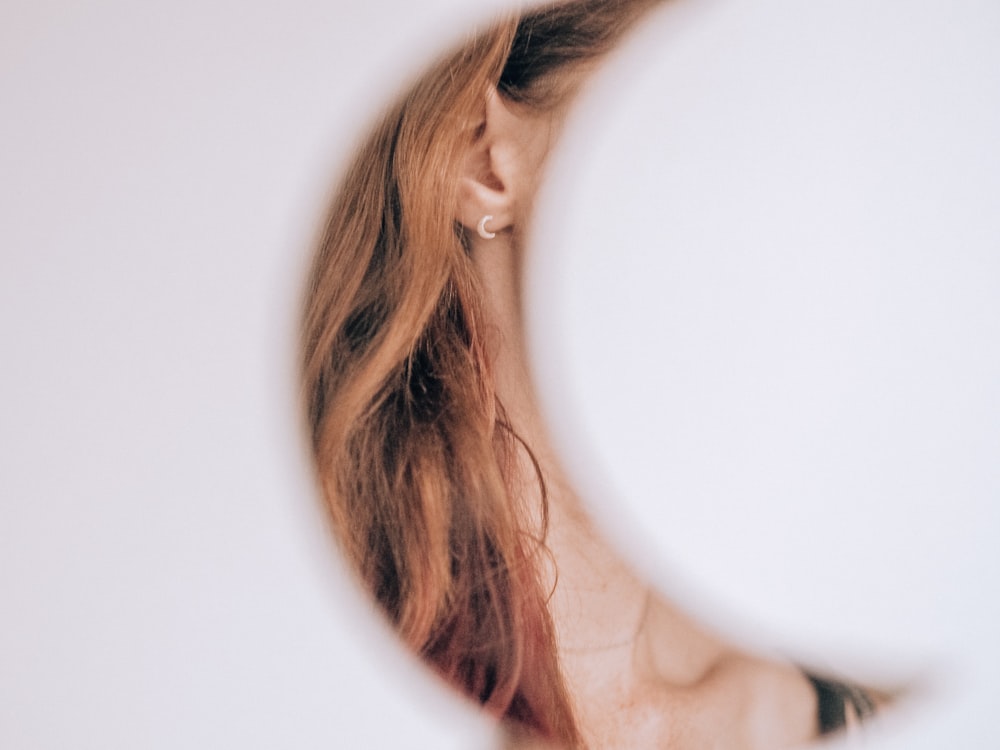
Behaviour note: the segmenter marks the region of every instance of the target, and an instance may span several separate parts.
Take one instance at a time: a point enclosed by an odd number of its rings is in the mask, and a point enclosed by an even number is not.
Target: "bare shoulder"
[[[733,651],[723,657],[699,687],[700,697],[705,705],[714,706],[716,710],[733,717],[739,728],[738,737],[733,737],[730,746],[754,750],[768,748],[783,748],[799,746],[815,738],[817,734],[817,708],[816,695],[810,683],[800,669],[792,664]]]
[[[646,695],[644,699],[660,704],[660,715],[667,719],[671,748],[730,748],[748,750],[801,746],[817,735],[817,700],[812,685],[799,668],[791,663],[756,656],[734,648],[661,599],[651,610],[643,649],[636,649],[640,661],[637,666]]]
[[[886,702],[880,693],[811,675],[792,662],[750,653],[725,642],[666,601],[653,602],[634,641],[610,649],[568,654],[564,660],[580,724],[588,746],[598,748],[668,748],[672,750],[776,750],[803,746],[824,734],[853,728]]]
[[[633,682],[628,689],[606,695],[605,700],[581,707],[584,714],[581,719],[590,746],[605,748],[668,748],[672,750],[777,750],[802,745],[815,737],[816,699],[807,681],[796,668],[733,653],[725,656],[700,681],[682,686],[647,677]]]

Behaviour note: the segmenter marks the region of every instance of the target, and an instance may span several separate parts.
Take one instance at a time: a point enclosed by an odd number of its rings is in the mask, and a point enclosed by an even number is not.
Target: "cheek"
[[[521,156],[523,166],[518,182],[519,211],[524,217],[531,213],[551,155],[556,146],[557,137],[562,120],[547,117],[532,128],[529,137],[525,139]]]

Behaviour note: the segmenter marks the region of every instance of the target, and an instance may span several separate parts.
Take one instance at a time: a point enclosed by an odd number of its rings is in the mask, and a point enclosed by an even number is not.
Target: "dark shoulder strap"
[[[837,681],[827,679],[805,672],[805,676],[812,684],[817,696],[818,710],[818,726],[820,734],[828,734],[843,729],[847,723],[847,710],[849,705],[859,721],[863,722],[875,713],[875,703],[869,693],[862,688]]]

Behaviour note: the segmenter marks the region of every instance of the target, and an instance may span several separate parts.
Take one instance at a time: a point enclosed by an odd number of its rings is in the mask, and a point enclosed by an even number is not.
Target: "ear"
[[[480,119],[476,123],[471,141],[468,146],[459,180],[456,219],[474,237],[477,233],[477,227],[483,216],[491,216],[488,227],[490,232],[499,232],[513,226],[515,215],[515,166],[508,157],[510,152],[507,143],[516,135],[512,121],[513,117],[495,88],[491,87],[485,97]]]

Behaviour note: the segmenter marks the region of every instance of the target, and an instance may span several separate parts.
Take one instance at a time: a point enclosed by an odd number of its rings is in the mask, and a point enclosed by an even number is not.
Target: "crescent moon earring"
[[[479,220],[477,227],[477,231],[480,237],[487,240],[495,237],[497,233],[488,231],[486,227],[487,222],[492,221],[494,217],[491,215],[485,215]]]

